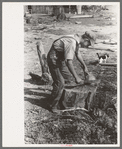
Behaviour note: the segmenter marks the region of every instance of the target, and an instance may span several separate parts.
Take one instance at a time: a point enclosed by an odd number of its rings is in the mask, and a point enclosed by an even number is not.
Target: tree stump
[[[90,85],[92,84],[86,85],[84,85],[71,88],[73,89],[69,88],[71,89],[65,88],[64,90],[61,98],[59,104],[61,109],[65,109],[73,107],[77,108],[78,107],[83,108],[89,111],[90,111],[90,109],[91,107],[96,93],[97,87],[100,82],[99,80],[95,85]]]

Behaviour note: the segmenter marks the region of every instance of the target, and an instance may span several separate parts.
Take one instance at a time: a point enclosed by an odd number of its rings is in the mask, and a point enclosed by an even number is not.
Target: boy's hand
[[[86,80],[86,76],[90,74],[89,73],[87,69],[85,70],[84,71],[84,76]]]

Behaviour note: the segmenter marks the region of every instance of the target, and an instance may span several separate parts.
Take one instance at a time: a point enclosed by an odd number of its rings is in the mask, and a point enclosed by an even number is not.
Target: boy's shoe
[[[59,108],[58,110],[58,105],[57,104],[53,106],[52,105],[51,103],[47,103],[48,107],[48,109],[50,112],[59,114],[60,112]]]
[[[61,112],[62,111],[55,108],[53,108],[51,109],[52,113],[60,114]]]

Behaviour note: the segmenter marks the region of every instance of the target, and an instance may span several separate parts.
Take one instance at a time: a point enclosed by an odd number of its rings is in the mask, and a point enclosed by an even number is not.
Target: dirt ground
[[[107,6],[108,10],[102,10],[99,12],[94,14],[94,18],[82,18],[72,19],[60,22],[54,21],[54,17],[47,16],[43,17],[40,15],[33,15],[33,20],[36,18],[40,18],[40,22],[37,26],[46,26],[46,28],[42,30],[34,30],[35,25],[34,22],[30,24],[24,24],[24,93],[24,113],[25,119],[24,123],[25,129],[25,143],[28,144],[117,144],[117,134],[115,130],[101,126],[97,124],[97,119],[93,120],[96,122],[91,121],[89,116],[87,115],[88,119],[82,123],[77,123],[70,119],[64,119],[62,126],[60,120],[55,115],[51,113],[47,110],[46,99],[48,99],[51,92],[51,85],[39,85],[32,81],[29,72],[32,72],[37,75],[41,76],[41,67],[39,61],[38,54],[37,56],[36,42],[40,40],[42,41],[46,53],[48,52],[54,39],[55,39],[63,35],[78,33],[83,33],[86,31],[93,31],[97,36],[97,41],[112,39],[117,40],[117,16],[115,6]],[[117,63],[117,49],[112,50],[102,50],[86,49],[82,49],[81,53],[86,64],[90,72],[92,72],[97,78],[101,78],[102,82],[97,92],[98,92],[97,98],[101,101],[101,105],[98,105],[99,109],[103,109],[107,103],[104,102],[104,106],[102,107],[103,96],[105,95],[108,100],[110,99],[117,98],[117,72],[116,68],[110,67],[102,67],[98,65],[91,64],[90,62],[98,59],[96,52],[100,53],[105,52],[109,54],[108,63]],[[77,61],[75,59],[74,64],[75,68],[78,74],[83,78],[82,71]],[[70,135],[75,133],[75,134],[75,138],[79,135],[81,139],[69,139],[74,137]],[[71,133],[64,136],[61,134],[64,133],[65,129]],[[107,113],[111,113],[111,108],[109,108],[109,111],[105,109],[103,110]],[[83,120],[85,113],[80,112]],[[68,127],[68,122],[69,123],[72,123],[72,128]],[[90,130],[91,124],[94,129]],[[67,125],[63,126],[64,121]],[[81,22],[80,24],[76,24],[76,22]],[[116,122],[116,113],[114,119]],[[72,129],[76,132],[71,132]],[[78,130],[82,127],[82,130]],[[58,132],[60,128],[60,133]],[[83,132],[79,134],[78,132]],[[55,116],[55,120],[53,119]],[[109,84],[107,82],[108,80]]]

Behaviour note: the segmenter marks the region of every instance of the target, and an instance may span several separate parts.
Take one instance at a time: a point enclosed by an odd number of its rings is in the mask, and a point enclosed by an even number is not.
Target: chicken
[[[98,54],[100,53],[95,53],[97,54],[99,59],[99,63],[106,63],[107,60],[109,56],[110,55],[106,53]]]

